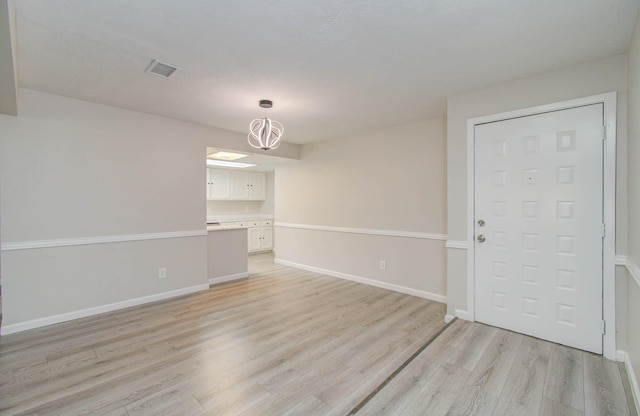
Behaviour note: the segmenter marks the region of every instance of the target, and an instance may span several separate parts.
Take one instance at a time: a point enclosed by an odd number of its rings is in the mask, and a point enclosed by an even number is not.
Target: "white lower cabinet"
[[[262,249],[265,250],[269,250],[273,249],[273,229],[272,225],[267,227],[262,227]]]
[[[248,229],[248,251],[252,252],[261,251],[261,227],[252,227]]]
[[[248,229],[248,251],[251,252],[267,251],[273,249],[273,232],[272,221],[252,221]]]

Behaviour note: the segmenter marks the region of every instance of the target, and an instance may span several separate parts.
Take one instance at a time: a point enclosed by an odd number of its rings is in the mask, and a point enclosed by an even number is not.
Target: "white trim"
[[[627,356],[627,352],[623,350],[617,350],[616,353],[616,361],[619,362],[625,362]]]
[[[467,250],[468,249],[468,245],[467,241],[466,241],[447,240],[446,244],[445,245],[446,248],[457,249]]]
[[[467,120],[467,237],[466,241],[470,242],[467,251],[467,312],[468,320],[475,321],[475,232],[475,186],[475,124],[474,119]]]
[[[131,307],[176,297],[201,291],[208,290],[209,284],[202,284],[184,288],[142,297],[127,300],[90,308],[32,320],[14,324],[8,325],[2,327],[2,335],[7,335],[28,330],[82,318]]]
[[[625,267],[629,275],[636,284],[636,285],[640,286],[640,266],[636,263],[630,258],[626,255],[617,255],[615,259],[615,263],[617,266],[621,266]]]
[[[471,316],[471,315],[468,310],[455,309],[455,316],[463,320],[472,321]]]
[[[615,198],[616,182],[616,132],[617,92],[610,92],[571,100],[468,119],[467,124],[467,222],[467,241],[474,242],[474,185],[475,181],[474,138],[474,127],[479,124],[493,122],[582,106],[602,103],[604,108],[604,123],[606,127],[606,138],[604,146],[604,158],[603,175],[604,193],[603,197],[604,211],[604,221],[607,231],[603,241],[603,318],[607,323],[607,330],[603,338],[603,354],[606,358],[614,359],[616,354],[615,279],[615,267],[616,263],[615,248],[616,229],[615,214],[616,202]],[[467,254],[467,306],[471,320],[475,320],[474,262],[475,254],[475,244],[470,244]]]
[[[449,323],[451,321],[456,317],[460,319],[469,321],[469,315],[468,311],[459,309],[455,309],[454,311],[454,315],[449,314],[445,315],[445,323]]]
[[[632,278],[636,285],[640,286],[640,268],[631,258],[627,257],[625,263],[626,268],[629,274]]]
[[[296,268],[326,275],[360,283],[393,291],[423,298],[443,303],[447,303],[447,297],[445,296],[425,291],[419,290],[384,282],[379,281],[363,277],[325,269],[293,262],[276,258],[274,261],[275,263]]]
[[[245,278],[249,277],[249,273],[247,272],[240,272],[242,273],[237,273],[235,274],[218,277],[208,279],[208,283],[210,286],[213,285],[231,281]]]
[[[627,352],[622,350],[617,350],[617,357],[619,362],[624,362],[627,374],[631,388],[634,401],[636,409],[636,414],[640,414],[640,389],[639,384],[637,379],[629,356]]]
[[[40,240],[16,242],[3,242],[0,250],[5,251],[44,248],[84,245],[148,240],[160,239],[179,238],[201,236],[206,236],[208,231],[204,230],[195,230],[155,233],[135,234],[104,236],[72,238],[66,239]]]
[[[447,234],[428,233],[405,231],[370,229],[353,228],[302,224],[291,223],[275,222],[274,227],[301,229],[319,231],[335,232],[370,235],[387,236],[413,238],[439,240],[447,240]]]
[[[618,266],[626,266],[626,262],[628,257],[627,255],[616,255],[615,260],[615,264]]]

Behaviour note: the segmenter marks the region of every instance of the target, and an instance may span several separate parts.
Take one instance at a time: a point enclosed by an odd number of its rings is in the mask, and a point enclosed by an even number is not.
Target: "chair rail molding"
[[[207,230],[195,230],[153,233],[102,236],[59,239],[26,241],[16,242],[2,242],[1,251],[7,251],[33,249],[70,246],[111,243],[138,241],[161,239],[179,238],[203,236],[207,236]]]
[[[447,240],[445,247],[447,248],[454,249],[468,250],[468,245],[467,241],[466,241]]]
[[[625,267],[629,275],[634,282],[640,287],[640,266],[627,255],[616,255],[615,262],[617,266],[621,266]]]
[[[400,237],[437,240],[441,240],[445,241],[448,238],[446,234],[406,231],[373,229],[328,226],[303,224],[279,222],[275,222],[273,226],[277,227],[298,229],[320,231],[357,234],[385,236]]]

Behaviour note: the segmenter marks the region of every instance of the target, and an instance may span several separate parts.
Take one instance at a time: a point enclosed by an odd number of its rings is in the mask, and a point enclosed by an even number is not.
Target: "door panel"
[[[602,295],[603,143],[602,139],[603,105],[598,104],[480,125],[475,127],[475,236],[484,235],[485,242],[475,241],[475,316],[478,321],[594,352],[602,353]]]

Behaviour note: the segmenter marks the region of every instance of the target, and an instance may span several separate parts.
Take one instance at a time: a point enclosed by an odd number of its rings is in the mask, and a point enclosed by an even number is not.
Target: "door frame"
[[[616,327],[615,304],[615,243],[616,231],[615,227],[616,193],[616,130],[617,92],[610,92],[601,94],[554,103],[468,119],[467,124],[467,282],[467,311],[469,320],[475,321],[475,238],[474,231],[475,187],[475,129],[476,125],[567,109],[594,104],[603,104],[605,130],[603,170],[603,200],[604,220],[606,232],[603,241],[603,278],[602,290],[603,318],[606,328],[603,338],[603,356],[609,359],[616,360]]]

